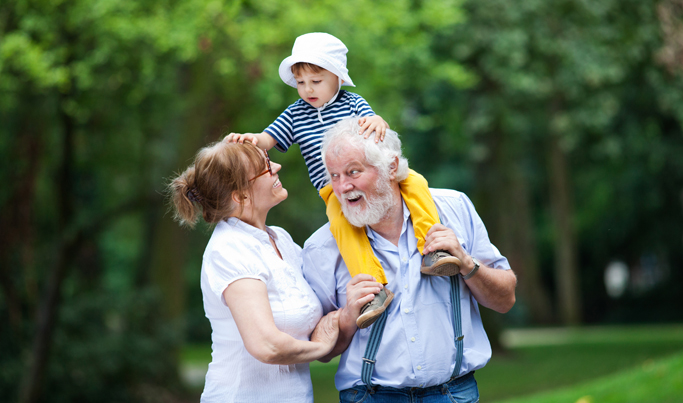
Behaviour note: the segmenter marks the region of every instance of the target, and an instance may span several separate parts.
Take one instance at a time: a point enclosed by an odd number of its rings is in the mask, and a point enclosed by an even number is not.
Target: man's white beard
[[[365,209],[359,207],[349,208],[347,200],[342,200],[341,204],[343,213],[349,223],[356,227],[372,226],[380,222],[387,214],[389,210],[393,205],[394,201],[394,197],[389,180],[378,179],[378,186],[376,190],[376,196],[372,198],[368,198],[366,193],[358,190],[350,192],[342,196],[343,199],[353,199],[361,195],[365,201]]]

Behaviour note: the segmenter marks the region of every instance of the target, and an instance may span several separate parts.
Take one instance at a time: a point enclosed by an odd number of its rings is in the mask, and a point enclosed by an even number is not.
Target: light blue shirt
[[[409,211],[403,203],[404,221],[397,247],[366,226],[366,231],[376,255],[384,268],[388,283],[386,287],[396,295],[388,308],[388,315],[372,378],[372,384],[393,387],[427,387],[441,384],[449,380],[454,370],[456,351],[454,340],[449,277],[423,276],[420,271],[422,257],[418,250]],[[305,244],[303,253],[305,277],[322,303],[324,314],[346,305],[346,286],[351,278],[327,223],[313,234]],[[465,252],[476,258],[489,267],[504,270],[511,269],[507,260],[490,241],[484,225],[468,197],[461,192],[443,189],[430,189],[443,224],[454,231]],[[460,283],[460,297],[462,324],[464,339],[464,355],[459,375],[484,367],[491,357],[491,347],[482,323],[477,303],[464,281],[458,276]],[[362,359],[372,327],[356,332],[347,350],[342,354],[335,381],[338,391],[363,383],[361,379]]]

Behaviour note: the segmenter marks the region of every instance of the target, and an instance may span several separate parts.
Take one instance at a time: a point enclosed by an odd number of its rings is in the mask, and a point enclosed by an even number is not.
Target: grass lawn
[[[498,403],[561,403],[565,402],[588,403],[637,403],[646,402],[669,403],[680,403],[683,399],[683,353],[679,353],[666,359],[644,361],[642,366],[629,370],[624,371],[592,381],[585,382],[575,386],[521,398],[506,400]]]
[[[493,402],[508,398],[527,395],[573,385],[603,377],[621,371],[639,367],[646,363],[683,351],[683,326],[646,326],[642,327],[609,327],[566,329],[543,329],[505,332],[504,343],[510,346],[509,352],[504,354],[495,354],[488,365],[476,374],[482,401]]]
[[[314,399],[316,403],[339,402],[339,396],[334,383],[334,377],[338,366],[339,358],[337,357],[329,363],[325,364],[318,362],[311,363],[310,367],[311,371],[311,377],[314,389]]]
[[[568,402],[572,403],[671,402],[683,402],[683,325],[671,326],[602,327],[596,328],[510,330],[505,333],[503,341],[509,347],[506,353],[494,352],[493,358],[485,368],[476,373],[482,402],[517,403],[526,402],[541,403]],[[338,402],[338,394],[334,386],[334,375],[339,361],[335,360],[329,364],[311,363],[311,373],[316,403]],[[203,379],[197,376],[197,367],[205,371],[210,357],[210,348],[202,346],[189,346],[183,350],[183,371],[185,380],[192,375],[191,369],[195,367],[195,382],[203,383]],[[200,391],[203,384],[195,385]]]

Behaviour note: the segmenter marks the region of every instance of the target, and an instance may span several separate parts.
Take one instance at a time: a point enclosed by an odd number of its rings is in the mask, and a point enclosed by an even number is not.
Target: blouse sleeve
[[[239,242],[236,244],[228,245],[224,248],[217,248],[210,251],[205,254],[203,262],[204,268],[210,288],[214,295],[225,305],[223,297],[223,293],[229,285],[238,280],[246,278],[260,280],[267,284],[270,279],[271,275],[265,263],[261,257],[262,253],[261,249],[258,243]]]

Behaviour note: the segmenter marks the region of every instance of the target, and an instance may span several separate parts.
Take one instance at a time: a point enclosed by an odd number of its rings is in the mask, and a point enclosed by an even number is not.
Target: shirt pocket
[[[422,276],[418,297],[415,302],[416,305],[450,304],[450,277],[438,276]]]

